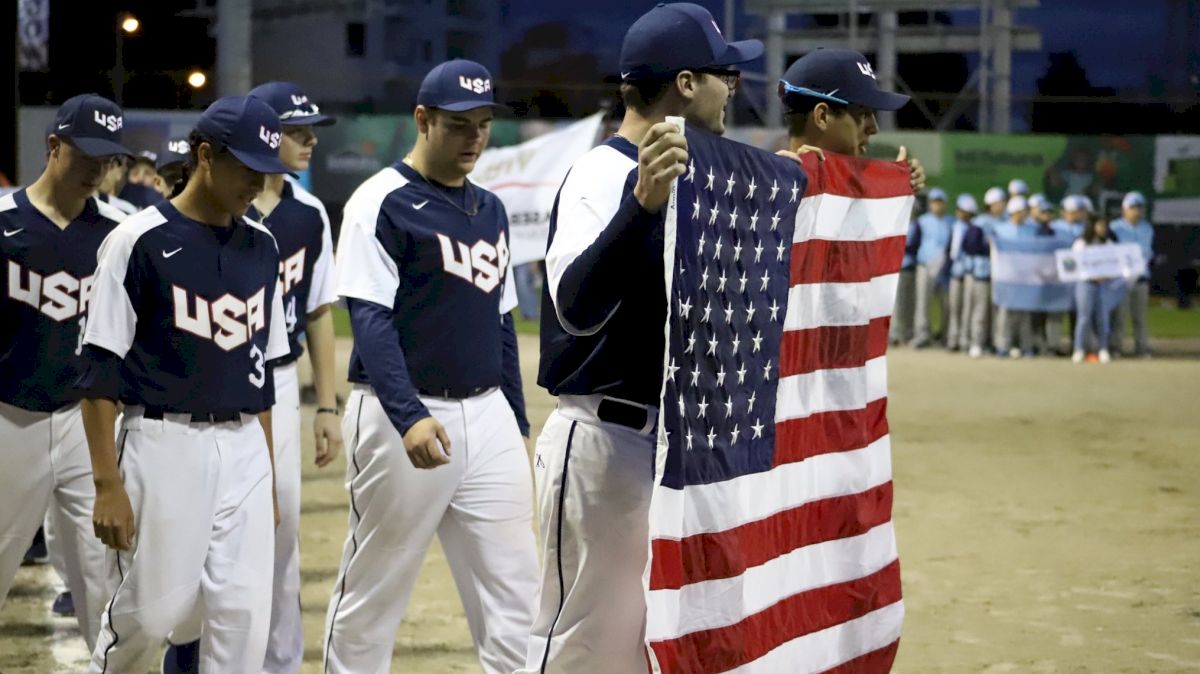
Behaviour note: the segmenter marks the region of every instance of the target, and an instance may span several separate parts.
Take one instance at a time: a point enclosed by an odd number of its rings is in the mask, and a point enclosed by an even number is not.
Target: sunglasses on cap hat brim
[[[910,97],[904,95],[878,90],[867,92],[860,92],[855,101],[847,98],[832,95],[838,91],[827,93],[806,87],[791,84],[785,80],[780,80],[777,91],[780,98],[786,102],[789,96],[800,96],[814,98],[827,102],[845,106],[858,105],[873,111],[894,111],[898,110],[909,102]]]

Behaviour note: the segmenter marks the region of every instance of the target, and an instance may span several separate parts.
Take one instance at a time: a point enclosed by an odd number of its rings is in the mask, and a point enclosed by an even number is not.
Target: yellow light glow
[[[207,76],[201,71],[193,71],[188,76],[187,81],[190,86],[197,89],[204,87],[207,82]]]
[[[128,34],[136,33],[140,27],[140,21],[135,17],[131,15],[127,15],[121,22],[121,29]]]

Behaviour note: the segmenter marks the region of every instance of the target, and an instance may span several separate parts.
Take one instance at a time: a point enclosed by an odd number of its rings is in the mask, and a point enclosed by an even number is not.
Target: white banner
[[[544,259],[547,245],[549,219],[557,191],[573,163],[596,144],[603,113],[597,113],[576,123],[517,145],[486,150],[480,157],[469,179],[498,195],[504,204],[509,217],[511,261],[515,265]]]
[[[1120,278],[1133,279],[1145,273],[1146,265],[1141,249],[1137,244],[1087,245],[1078,250],[1070,249],[1062,249],[1055,252],[1059,278],[1063,281],[1076,281]]]

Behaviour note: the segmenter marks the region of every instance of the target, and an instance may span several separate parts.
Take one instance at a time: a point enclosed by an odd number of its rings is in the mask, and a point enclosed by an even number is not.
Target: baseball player
[[[642,579],[647,562],[649,505],[653,485],[657,407],[662,384],[663,325],[667,310],[664,291],[662,213],[673,179],[687,171],[686,138],[666,116],[684,116],[688,123],[718,134],[724,132],[724,110],[740,79],[738,65],[760,57],[764,45],[756,40],[727,43],[708,11],[692,3],[659,4],[637,20],[626,32],[620,58],[625,115],[616,134],[575,162],[558,193],[551,217],[541,324],[541,359],[538,383],[559,399],[537,442],[535,465],[543,556],[540,608],[529,639],[524,673],[645,672],[644,640],[646,613]]]
[[[170,138],[164,142],[158,153],[156,162],[157,178],[154,186],[167,197],[176,196],[177,189],[182,189],[182,180],[184,176],[184,170],[190,155],[190,145],[186,138]]]
[[[963,239],[978,209],[976,200],[969,194],[964,193],[958,196],[955,203],[955,219],[952,226],[948,250],[948,258],[950,267],[947,308],[948,317],[946,343],[948,350],[968,352],[969,346],[969,292],[968,288],[970,275],[969,260],[962,248]]]
[[[271,610],[274,510],[270,409],[275,397],[269,362],[289,354],[278,273],[280,258],[274,239],[265,227],[242,216],[263,187],[264,176],[289,170],[277,157],[282,135],[277,115],[266,103],[246,96],[217,99],[202,115],[191,137],[191,175],[179,196],[147,209],[118,225],[101,247],[92,300],[93,310],[82,342],[88,366],[77,382],[84,392],[83,413],[97,489],[94,519],[96,535],[110,548],[115,588],[104,614],[89,673],[142,673],[169,633],[201,634],[200,673],[259,672],[263,664]],[[125,405],[119,438],[114,431],[117,400]]]
[[[123,112],[116,104],[92,93],[69,98],[58,110],[48,139],[47,166],[29,187],[0,197],[0,257],[4,262],[4,291],[0,296],[0,442],[4,446],[5,466],[0,473],[0,608],[31,538],[49,512],[81,633],[90,648],[95,644],[101,610],[107,597],[104,547],[92,536],[92,515],[95,492],[77,397],[69,387],[84,366],[77,354],[93,287],[97,249],[123,215],[92,198],[109,163],[130,152],[121,145]]]
[[[465,179],[488,142],[494,102],[491,76],[481,64],[456,59],[435,67],[420,84],[414,116],[418,137],[410,155],[364,182],[346,204],[337,253],[337,294],[347,299],[355,341],[350,368],[351,391],[342,427],[349,444],[347,483],[351,506],[348,537],[328,612],[324,671],[330,674],[383,674],[390,670],[394,640],[431,538],[437,533],[450,565],[482,667],[489,674],[509,674],[522,663],[537,589],[536,543],[533,536],[529,459],[521,436],[528,434],[511,311],[517,303],[509,278],[508,219],[500,199]]]

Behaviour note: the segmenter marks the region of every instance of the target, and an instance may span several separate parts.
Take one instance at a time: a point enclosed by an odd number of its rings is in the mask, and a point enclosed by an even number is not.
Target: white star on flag
[[[738,280],[740,285],[739,292],[744,292],[748,281],[747,276],[745,270],[742,270],[741,276]]]
[[[756,396],[757,392],[753,390],[747,401],[748,405],[747,414],[753,411],[754,404],[756,401]]]
[[[746,311],[746,322],[749,326],[752,320],[756,310],[755,309],[752,301],[748,303]]]
[[[757,208],[750,219],[749,231],[756,231],[756,225],[758,218],[758,212]]]
[[[725,411],[726,411],[725,416],[727,418],[731,417],[733,413],[733,404],[732,397],[727,397],[724,403]]]
[[[771,231],[775,231],[777,230],[780,219],[778,212],[775,212],[771,219]]]
[[[748,186],[748,191],[745,200],[753,199],[754,194],[758,186],[755,183],[754,177],[752,175],[751,181]]]
[[[734,427],[731,431],[731,444],[736,444],[740,433],[739,425],[735,423]]]
[[[772,304],[769,308],[771,313],[770,320],[773,322],[778,320],[778,313],[781,307],[778,306],[777,302],[773,298]]]
[[[717,291],[718,293],[723,292],[727,281],[724,270],[722,270],[721,274],[718,278],[718,284]]]
[[[756,423],[752,426],[754,433],[752,439],[762,438],[762,432],[764,427],[756,417]],[[689,436],[689,444],[690,442],[690,434]]]
[[[715,177],[711,167],[710,168],[706,176],[707,178],[707,183],[705,187],[706,190],[710,191],[713,189]]]
[[[701,208],[700,203],[699,197],[697,197],[693,203],[693,211],[692,220],[698,220],[699,218]]]
[[[684,298],[679,300],[679,310],[681,315],[683,319],[687,320],[690,314],[692,307],[688,298]]]
[[[773,180],[770,193],[768,199],[769,201],[773,202],[776,197],[779,190],[777,183],[777,180]]]
[[[708,225],[714,225],[717,219],[719,213],[719,209],[718,205],[714,203],[712,211],[711,210]]]
[[[738,216],[736,205],[733,210],[730,214],[729,223],[729,229],[736,229],[736,223]]]
[[[791,189],[791,197],[789,203],[793,203],[797,201],[799,188],[798,184],[795,180]]]
[[[747,371],[744,364],[740,364],[737,371],[738,379],[738,384],[743,386],[745,377]]]
[[[770,278],[768,269],[764,269],[763,277],[762,275],[761,280],[761,284],[760,291],[766,291]]]
[[[761,330],[757,332],[756,336],[752,338],[753,346],[753,352],[755,353],[759,352],[761,348],[762,336]]]
[[[707,436],[709,447],[711,450],[713,447],[716,434],[710,426]]]
[[[670,381],[674,381],[676,372],[681,368],[675,365],[675,358],[672,358],[670,363],[668,367],[668,377]]]
[[[731,173],[729,178],[727,182],[727,186],[725,192],[725,196],[732,194],[734,187],[735,183],[735,179],[734,173]]]
[[[706,417],[706,412],[708,404],[706,401],[706,396],[702,397],[698,405],[699,410],[698,411],[697,418],[702,418]]]
[[[706,323],[710,322],[711,310],[711,301],[708,301],[705,306],[701,321]]]
[[[688,173],[685,179],[688,182],[694,182],[695,171],[695,167],[694,160],[690,160]]]
[[[759,263],[764,249],[760,242],[756,241],[756,244],[754,248],[755,252],[755,264]]]

